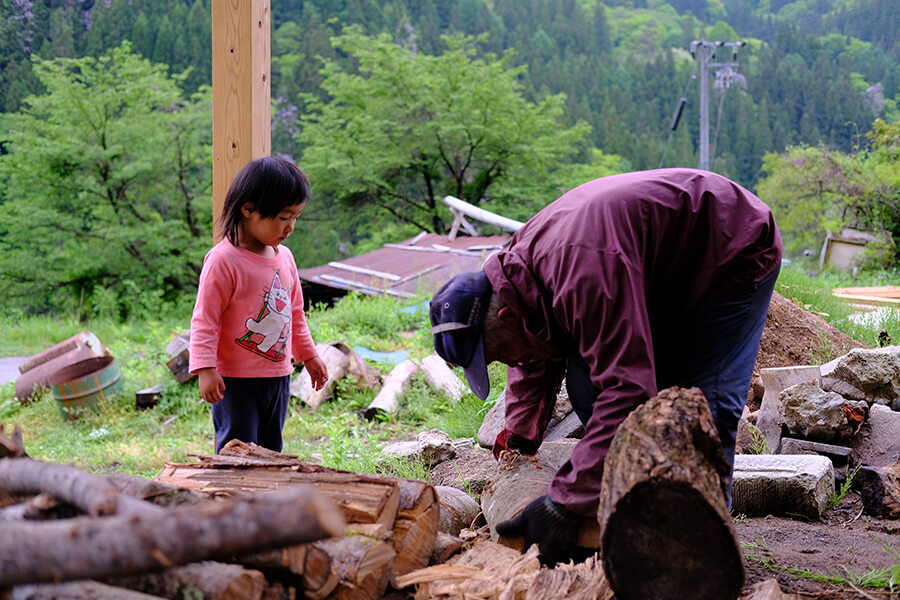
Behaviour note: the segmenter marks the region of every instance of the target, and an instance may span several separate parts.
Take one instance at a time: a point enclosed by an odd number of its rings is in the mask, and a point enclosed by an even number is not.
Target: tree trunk
[[[605,461],[598,517],[602,533],[602,552],[604,569],[618,600],[653,598],[659,600],[691,598],[697,599],[724,600],[738,598],[743,581],[742,559],[724,493],[730,473],[707,402],[699,389],[668,388],[632,412],[619,427]]]
[[[436,354],[432,354],[421,360],[420,367],[425,377],[427,383],[434,389],[442,392],[448,396],[452,403],[456,403],[461,398],[465,392],[466,388],[465,384],[453,372],[444,360]]]
[[[265,586],[265,577],[259,571],[249,570],[237,565],[208,561],[161,571],[157,573],[146,573],[136,576],[108,580],[107,583],[144,593],[169,598],[194,598],[202,594],[203,600],[260,600]]]
[[[183,564],[276,546],[292,545],[344,533],[344,522],[340,511],[312,487],[294,486],[288,489],[256,496],[245,500],[213,501],[189,507],[161,510],[164,516],[131,515],[96,518],[82,517],[65,521],[6,524],[0,539],[0,587],[24,583],[108,577],[131,574],[162,567],[168,568]]]
[[[535,457],[522,456],[517,453],[507,453],[497,476],[484,489],[481,498],[482,510],[491,532],[492,541],[521,550],[525,539],[500,536],[496,533],[496,525],[518,515],[529,502],[547,493],[550,482],[558,470],[569,458],[578,440],[572,439],[565,439],[552,442],[544,442]],[[584,519],[579,534],[578,545],[587,548],[599,548],[599,527],[594,519]]]

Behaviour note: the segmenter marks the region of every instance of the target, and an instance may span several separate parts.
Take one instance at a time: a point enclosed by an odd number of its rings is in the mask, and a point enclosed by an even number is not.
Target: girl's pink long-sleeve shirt
[[[200,277],[197,299],[191,321],[189,370],[193,373],[203,368],[215,367],[221,376],[248,378],[285,376],[293,372],[292,360],[305,361],[318,356],[303,313],[304,305],[300,281],[293,255],[287,247],[280,245],[274,258],[266,258],[234,245],[224,238],[207,253]]]

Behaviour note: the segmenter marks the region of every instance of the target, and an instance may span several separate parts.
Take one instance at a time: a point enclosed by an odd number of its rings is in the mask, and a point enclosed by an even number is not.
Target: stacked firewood
[[[274,600],[284,598],[382,598],[388,585],[404,574],[427,565],[435,548],[440,510],[433,487],[427,483],[337,471],[303,463],[294,457],[235,442],[217,456],[198,456],[192,464],[168,464],[157,481],[127,475],[97,476],[70,466],[32,460],[24,451],[18,429],[10,438],[0,429],[0,600],[185,598]]]
[[[192,455],[196,460],[190,463],[168,463],[157,477],[158,482],[203,493],[237,497],[302,485],[311,485],[340,508],[347,522],[347,537],[316,542],[306,547],[307,557],[311,551],[316,555],[315,565],[301,565],[290,556],[293,549],[282,549],[280,556],[270,555],[267,560],[253,563],[255,567],[278,578],[310,598],[381,598],[389,584],[396,587],[398,578],[414,570],[427,566],[435,549],[440,520],[440,504],[434,488],[430,483],[385,476],[341,471],[303,462],[295,456],[275,452],[234,440],[227,444],[218,455]],[[311,575],[321,586],[316,588],[309,579]],[[303,576],[302,582],[290,574]]]

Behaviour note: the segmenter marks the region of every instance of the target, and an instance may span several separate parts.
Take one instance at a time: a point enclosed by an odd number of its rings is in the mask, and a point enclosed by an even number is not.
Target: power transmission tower
[[[691,42],[691,55],[696,59],[699,54],[700,66],[700,121],[699,168],[703,170],[709,170],[709,68],[735,68],[739,65],[736,61],[739,48],[747,44],[742,41],[733,42],[711,41],[701,39]],[[732,62],[710,62],[723,47],[731,49],[732,57]]]

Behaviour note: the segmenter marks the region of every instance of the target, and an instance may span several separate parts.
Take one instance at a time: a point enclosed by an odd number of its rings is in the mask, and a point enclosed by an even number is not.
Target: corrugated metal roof
[[[479,237],[457,237],[452,240],[447,235],[423,233],[415,237],[395,244],[386,244],[381,248],[368,253],[315,267],[299,269],[299,274],[307,301],[312,303],[333,300],[351,290],[370,295],[388,295],[402,299],[415,296],[419,292],[431,293],[435,291],[446,281],[458,273],[478,270],[487,256],[501,248],[511,237],[507,235]]]

